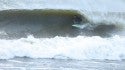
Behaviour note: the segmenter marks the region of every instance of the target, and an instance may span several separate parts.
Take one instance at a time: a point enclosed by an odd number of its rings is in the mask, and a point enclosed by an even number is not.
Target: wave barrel
[[[27,35],[34,35],[34,37],[47,37],[64,36],[68,36],[72,37],[77,36],[79,32],[78,31],[76,28],[72,27],[73,24],[77,22],[78,23],[79,23],[83,20],[80,19],[84,18],[81,14],[74,10],[54,10],[49,9],[45,10],[6,10],[0,11],[0,38],[18,38],[27,37]],[[85,22],[88,20],[84,20]],[[75,18],[76,17],[78,18]]]

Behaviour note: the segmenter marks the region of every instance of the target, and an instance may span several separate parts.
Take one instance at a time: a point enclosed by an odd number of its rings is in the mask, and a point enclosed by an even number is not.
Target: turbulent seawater
[[[123,0],[114,0],[116,1],[110,0],[77,0],[79,1],[73,0],[32,0],[0,0],[0,70],[125,70],[125,34],[125,1]]]

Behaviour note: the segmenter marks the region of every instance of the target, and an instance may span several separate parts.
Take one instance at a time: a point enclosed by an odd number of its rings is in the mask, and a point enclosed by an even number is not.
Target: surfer
[[[73,19],[74,24],[80,24],[82,22],[82,18],[79,16],[75,15]]]

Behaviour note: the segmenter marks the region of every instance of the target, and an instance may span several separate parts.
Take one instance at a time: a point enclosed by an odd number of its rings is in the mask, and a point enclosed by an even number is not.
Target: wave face
[[[0,59],[8,59],[16,57],[20,57],[41,58],[45,58],[66,59],[73,59],[82,60],[99,59],[120,60],[125,59],[125,54],[124,50],[125,50],[125,18],[125,7],[124,9],[125,2],[122,0],[116,0],[115,2],[112,0],[80,0],[52,0],[54,1],[46,0],[30,0],[32,1],[26,0],[0,0]]]
[[[83,16],[75,11],[71,10],[5,10],[0,12],[0,24],[1,22],[0,27],[1,33],[0,37],[3,38],[12,38],[10,39],[14,38],[18,38],[27,37],[27,35],[34,35],[36,37],[47,37],[64,36],[71,36],[69,37],[77,36],[78,34],[78,29],[77,29],[71,26],[74,24],[74,20],[75,21],[79,23],[82,21],[78,20],[78,19],[82,18],[80,19],[84,18],[84,22],[87,22],[86,18],[82,17]],[[77,18],[77,20],[75,20],[75,15]],[[5,33],[2,33],[3,32]]]

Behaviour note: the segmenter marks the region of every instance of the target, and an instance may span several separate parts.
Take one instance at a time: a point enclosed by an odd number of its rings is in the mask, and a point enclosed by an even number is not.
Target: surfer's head
[[[82,18],[80,16],[74,15],[74,16],[73,20],[75,24],[80,24],[81,21],[82,23]]]

